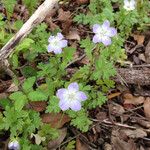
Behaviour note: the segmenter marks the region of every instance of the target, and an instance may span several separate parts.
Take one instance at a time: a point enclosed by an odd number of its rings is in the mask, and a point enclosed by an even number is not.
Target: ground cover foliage
[[[109,109],[106,105],[110,99],[115,98],[121,94],[116,87],[114,78],[117,74],[117,68],[125,67],[130,64],[130,60],[136,63],[135,57],[129,57],[125,47],[127,39],[131,42],[133,38],[131,36],[135,37],[134,32],[140,33],[144,33],[148,31],[150,20],[149,16],[150,4],[148,0],[138,0],[130,4],[128,1],[118,0],[99,0],[83,1],[77,0],[75,1],[60,1],[58,5],[51,12],[42,23],[37,26],[23,41],[16,46],[14,51],[9,58],[10,67],[14,74],[11,84],[8,89],[2,92],[6,94],[0,100],[1,111],[0,116],[0,125],[1,135],[6,137],[0,146],[5,147],[16,141],[17,149],[28,150],[40,150],[56,148],[58,147],[65,150],[78,149],[82,150],[85,145],[79,141],[83,138],[85,142],[86,133],[94,132],[93,127],[97,126],[97,122],[102,122],[107,124],[115,125],[116,120],[109,116],[113,114],[118,117],[125,112],[121,102],[109,104]],[[3,47],[8,41],[21,27],[28,18],[33,14],[36,9],[42,2],[41,0],[2,0],[1,4],[0,23],[0,47]],[[132,108],[136,105],[144,104],[145,96],[133,102],[126,102],[130,99],[137,99],[131,94],[127,93],[123,98],[128,106]],[[91,141],[86,149],[106,149],[104,141],[97,141],[98,137],[95,137],[96,141]],[[146,136],[143,132],[135,128],[141,136],[132,137],[130,131],[124,131],[131,141],[122,142],[122,144],[136,147],[131,138],[142,138]],[[112,135],[112,141],[116,142],[115,136],[119,137],[119,131],[115,132],[111,127]],[[10,80],[11,77],[2,72],[1,79],[5,81]],[[70,138],[73,134],[82,136],[75,141],[76,136],[71,140]],[[107,134],[102,127],[101,131],[94,131],[103,134]],[[113,91],[119,95],[108,95]],[[61,144],[66,137],[68,142]],[[110,130],[109,126],[106,126],[107,132]],[[107,144],[111,144],[110,140],[107,139]],[[119,149],[114,143],[114,149]],[[118,112],[114,112],[114,105]],[[106,120],[108,114],[110,121]],[[50,142],[55,140],[55,145]],[[127,127],[132,129],[131,125]],[[99,118],[97,114],[101,114]],[[138,37],[137,43],[140,38]]]

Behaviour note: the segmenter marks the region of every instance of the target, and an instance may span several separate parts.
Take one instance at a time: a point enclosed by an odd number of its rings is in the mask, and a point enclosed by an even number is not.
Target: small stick
[[[135,129],[136,129],[136,127],[130,126],[126,124],[117,123],[108,121],[108,119],[104,119],[104,120],[99,123],[103,123],[111,125],[114,125],[126,128]],[[95,119],[91,119],[92,121],[99,122],[99,120]]]

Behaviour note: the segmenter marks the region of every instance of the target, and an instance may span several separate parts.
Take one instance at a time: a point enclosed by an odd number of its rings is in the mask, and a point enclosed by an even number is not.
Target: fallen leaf
[[[32,139],[34,137],[35,139],[35,143],[38,145],[40,145],[42,141],[45,141],[47,139],[44,137],[39,136],[41,135],[35,134],[32,133],[31,136]]]
[[[135,40],[136,40],[138,45],[143,45],[145,38],[145,36],[143,35],[138,35],[134,34],[132,35],[134,39]]]
[[[33,102],[30,102],[29,104],[29,108],[34,110],[38,112],[42,112],[42,111],[46,110],[47,104],[47,102],[43,101],[37,101]]]
[[[145,48],[145,53],[146,63],[149,64],[150,62],[150,39],[149,41]]]
[[[81,59],[79,63],[82,64],[86,64],[86,65],[90,63],[90,61],[88,57],[86,55],[82,60]]]
[[[0,99],[5,99],[9,96],[8,95],[7,93],[0,93]]]
[[[141,129],[132,130],[130,129],[124,129],[120,131],[122,132],[128,136],[129,137],[134,139],[137,138],[142,138],[147,136],[147,133]]]
[[[120,105],[116,103],[113,103],[109,104],[109,110],[110,114],[112,114],[114,116],[118,116],[122,115],[125,111],[123,107]]]
[[[108,143],[105,143],[104,146],[104,150],[112,150],[112,146]]]
[[[80,37],[78,31],[76,29],[72,29],[71,31],[70,29],[68,36],[67,34],[66,38],[72,40],[76,40],[80,41]]]
[[[123,96],[124,104],[131,104],[135,105],[142,104],[144,102],[145,98],[142,96],[137,97],[132,95],[131,93],[125,93]]]
[[[121,130],[116,129],[118,130],[113,129],[111,139],[112,144],[111,142],[111,144],[113,148],[113,150],[127,150],[128,147],[128,150],[137,150],[136,146],[133,140],[132,139],[126,140],[128,139],[125,140],[126,137],[124,138],[125,135],[121,134],[120,131]]]
[[[18,86],[14,83],[13,82],[7,90],[7,92],[15,92],[19,90]]]
[[[105,112],[98,112],[96,115],[96,119],[102,122],[103,120],[107,119],[107,113]]]
[[[150,122],[150,97],[147,97],[145,101],[144,102],[143,106],[144,108],[144,112],[146,117]]]
[[[150,126],[150,122],[148,121],[146,121],[142,119],[137,118],[136,121],[136,123],[145,128],[148,128],[149,130]]]
[[[88,144],[86,144],[82,142],[81,142],[79,138],[77,138],[76,141],[76,150],[89,150],[89,148]]]
[[[52,20],[52,18],[48,18],[46,19],[45,20],[45,21],[49,27],[51,31],[53,31],[57,29],[58,28],[59,28],[57,24],[55,24]]]
[[[76,3],[80,5],[82,4],[86,4],[89,3],[89,0],[76,0]]]
[[[50,124],[51,126],[52,127],[59,128],[63,127],[64,124],[70,121],[70,118],[66,115],[64,115],[61,113],[56,114],[52,113],[46,113],[41,115],[42,121],[44,123]]]
[[[65,22],[69,20],[71,16],[71,12],[69,11],[64,11],[63,9],[59,9],[58,14],[58,20],[62,22]]]
[[[67,34],[70,30],[71,25],[72,23],[71,12],[69,11],[64,11],[63,9],[59,9],[58,14],[58,19],[56,19],[62,23],[62,25],[63,33]]]
[[[139,54],[139,56],[138,56],[140,60],[143,60],[141,61],[146,62],[146,59],[144,54]]]
[[[137,150],[135,143],[131,140],[128,142],[126,142],[122,140],[117,137],[115,137],[114,139],[113,137],[112,143],[113,141],[113,146],[112,146],[114,150],[127,150],[128,147],[128,150]]]
[[[120,95],[122,93],[119,92],[115,92],[117,93],[110,93],[112,94],[108,95],[108,99],[111,99],[116,97]]]
[[[48,143],[48,149],[51,150],[56,150],[58,146],[62,143],[65,138],[67,134],[67,128],[62,128],[64,129],[59,130],[59,137],[57,139],[53,140]]]

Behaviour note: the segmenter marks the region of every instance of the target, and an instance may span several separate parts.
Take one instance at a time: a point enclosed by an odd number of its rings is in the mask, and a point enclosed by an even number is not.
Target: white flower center
[[[60,46],[59,45],[59,40],[57,39],[53,39],[51,42],[52,45],[56,47]]]
[[[72,92],[68,91],[67,99],[72,101],[76,100],[76,92],[70,91]]]
[[[100,38],[101,37],[107,36],[106,35],[108,31],[104,29],[101,29],[98,34],[99,34]]]

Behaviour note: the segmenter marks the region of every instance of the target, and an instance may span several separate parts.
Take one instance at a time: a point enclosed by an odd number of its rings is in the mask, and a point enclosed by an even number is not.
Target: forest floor
[[[62,135],[56,140],[49,142],[49,148],[52,149],[61,148],[70,142],[76,140],[76,150],[112,150],[110,149],[119,150],[150,150],[150,31],[148,31],[141,33],[134,31],[132,35],[129,38],[124,44],[127,56],[126,67],[116,66],[118,73],[114,80],[116,84],[115,88],[111,89],[108,94],[108,101],[101,107],[97,107],[96,109],[90,110],[89,114],[91,119],[93,122],[88,132],[83,133],[73,127],[68,125],[69,119],[67,116],[63,116],[62,122],[59,127],[62,131]],[[77,43],[80,39],[85,37],[91,31],[87,26],[74,24],[73,18],[77,11],[85,13],[88,4],[88,0],[78,0],[76,1],[72,1],[68,4],[65,5],[63,4],[52,10],[50,15],[44,20],[47,24],[50,30],[55,30],[58,26],[61,27],[63,34],[70,40],[69,44],[76,48],[77,48],[77,51],[74,57],[75,61],[67,68],[68,74],[73,74],[77,66],[82,66],[88,63],[88,58],[84,57],[82,49],[78,49],[78,44]],[[6,97],[11,91],[15,90],[13,86],[13,80],[5,73],[0,80],[0,97]],[[22,5],[18,5],[14,12],[14,19],[20,18],[27,21],[28,14]],[[49,116],[43,116],[43,122],[51,123],[54,127],[60,118],[60,115],[51,115],[51,119],[47,119]],[[38,103],[33,109],[39,111],[44,110],[46,104],[42,104]],[[20,75],[20,82],[25,78]],[[3,9],[2,7],[1,10],[4,13]]]

